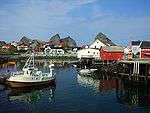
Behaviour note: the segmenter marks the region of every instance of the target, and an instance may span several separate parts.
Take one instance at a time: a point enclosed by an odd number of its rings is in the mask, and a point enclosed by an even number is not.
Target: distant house
[[[37,44],[34,48],[34,52],[44,52],[44,48],[45,49],[43,44]]]
[[[12,46],[17,47],[17,42],[13,41],[11,43]]]
[[[46,53],[44,54],[55,55],[63,55],[65,53],[63,49],[59,47],[52,47],[54,48],[50,47],[46,47],[44,51]]]
[[[98,48],[99,49],[103,46],[108,46],[106,44],[102,42],[98,39],[97,39],[88,47],[93,48]]]
[[[138,55],[139,58],[144,59],[150,59],[150,41],[132,41],[131,49],[133,54],[136,55]]]
[[[30,48],[25,44],[21,44],[17,45],[17,50],[28,50]]]
[[[10,49],[11,47],[11,45],[9,44],[4,44],[2,47],[2,49]]]
[[[100,48],[100,60],[114,61],[115,60],[122,60],[123,58],[124,52],[124,48],[119,46],[104,46]]]
[[[83,48],[85,49],[78,50],[77,53],[77,58],[79,59],[86,58],[90,58],[99,59],[99,49],[89,48]]]

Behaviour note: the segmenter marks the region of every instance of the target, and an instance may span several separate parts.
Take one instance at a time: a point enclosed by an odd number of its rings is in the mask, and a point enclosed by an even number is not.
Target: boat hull
[[[43,85],[54,85],[55,83],[55,79],[51,79],[51,80],[36,82],[24,82],[12,81],[8,81],[9,85],[13,88],[17,88],[30,87],[38,86]]]

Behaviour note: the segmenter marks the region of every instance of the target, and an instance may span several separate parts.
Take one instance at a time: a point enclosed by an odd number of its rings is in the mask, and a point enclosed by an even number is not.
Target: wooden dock
[[[150,60],[146,60],[137,59],[133,60],[124,60],[118,61],[118,68],[122,68],[121,71],[118,69],[119,71],[117,72],[119,75],[128,77],[129,79],[133,79],[138,81],[141,80],[150,80]]]

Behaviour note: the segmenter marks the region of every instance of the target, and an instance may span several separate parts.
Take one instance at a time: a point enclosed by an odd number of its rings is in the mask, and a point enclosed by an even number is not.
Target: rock
[[[59,34],[55,34],[57,35],[52,36],[49,41],[50,42],[50,46],[52,46],[59,47],[60,43],[60,38]]]
[[[59,41],[60,39],[60,38],[59,34],[57,34],[53,36],[50,38],[50,41]]]
[[[30,45],[30,44],[32,41],[32,40],[24,36],[23,36],[19,42],[19,44],[23,44]]]
[[[95,40],[98,39],[99,40],[108,46],[115,46],[117,44],[115,44],[104,34],[100,32],[100,34],[99,32],[95,38]]]
[[[61,40],[63,42],[63,46],[66,48],[70,48],[75,47],[77,46],[75,41],[69,36]]]
[[[69,48],[76,47],[76,42],[69,36],[65,38],[61,39],[59,35],[60,34],[55,34],[57,35],[52,36],[49,41],[50,41],[50,46],[58,47],[62,47],[61,46],[65,48]]]
[[[24,44],[31,48],[32,49],[33,49],[38,45],[41,43],[43,43],[43,42],[35,39],[35,40],[30,39],[24,36],[25,37],[22,37],[18,44],[18,45],[23,44]]]
[[[30,48],[34,49],[36,46],[40,44],[41,43],[37,40],[32,40],[31,45],[30,43]]]

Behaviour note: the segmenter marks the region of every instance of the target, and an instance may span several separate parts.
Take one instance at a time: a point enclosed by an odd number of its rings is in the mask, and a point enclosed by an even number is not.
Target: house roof
[[[105,34],[101,33],[100,33],[96,36],[95,41],[97,39],[103,43],[108,46],[115,46],[117,45],[113,43]]]
[[[120,46],[104,46],[101,48],[105,51],[110,52],[124,52],[124,48]]]
[[[140,45],[141,41],[132,41],[131,44],[132,42],[132,46],[136,46]]]
[[[140,47],[142,49],[150,49],[150,41],[142,41],[142,43]]]
[[[100,38],[96,38],[103,43],[108,46],[115,46],[115,45],[111,40],[107,38],[106,39]]]
[[[140,46],[141,49],[150,49],[150,41],[132,41],[132,46]],[[141,46],[140,44],[141,42]]]

